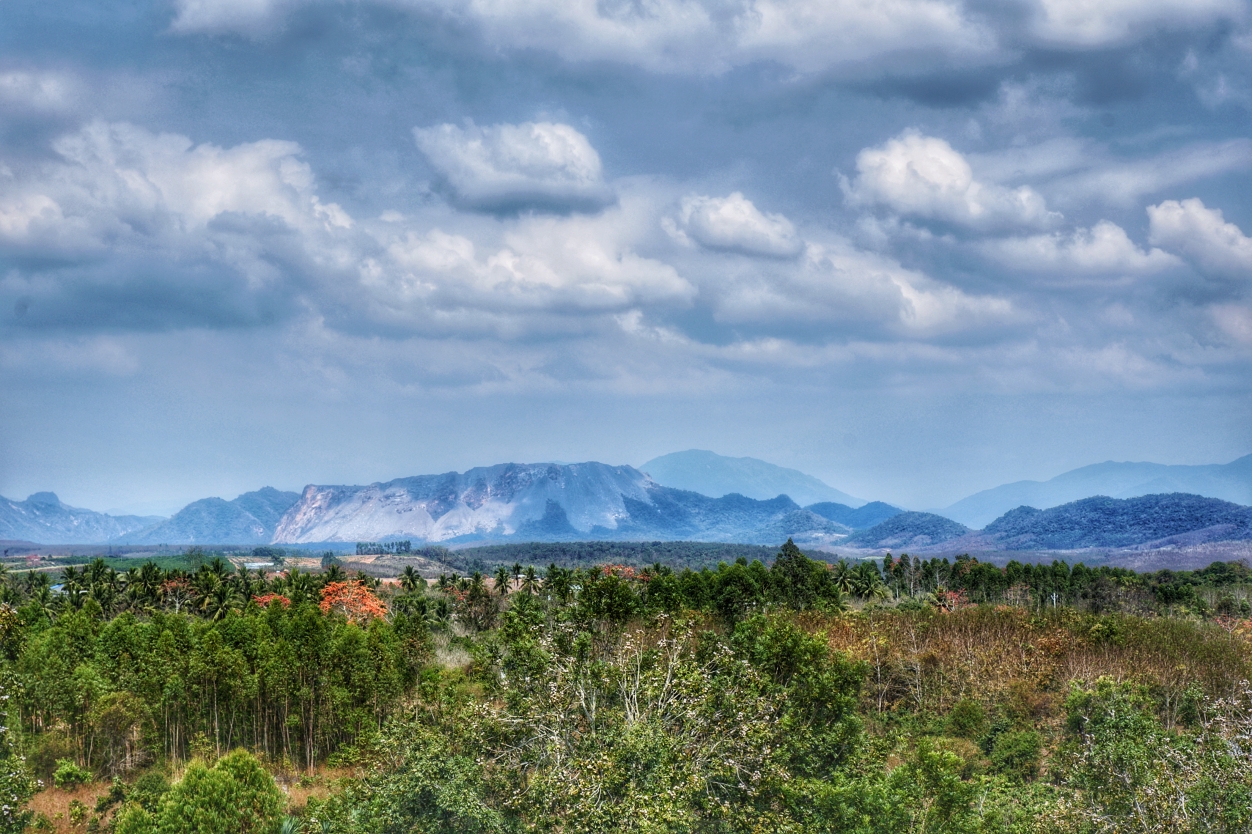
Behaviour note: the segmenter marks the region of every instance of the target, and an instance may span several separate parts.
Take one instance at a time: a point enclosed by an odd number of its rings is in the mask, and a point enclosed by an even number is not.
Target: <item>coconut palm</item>
[[[509,592],[510,588],[510,579],[511,575],[508,568],[501,566],[496,571],[493,578],[495,583],[496,592],[502,597],[506,597]]]

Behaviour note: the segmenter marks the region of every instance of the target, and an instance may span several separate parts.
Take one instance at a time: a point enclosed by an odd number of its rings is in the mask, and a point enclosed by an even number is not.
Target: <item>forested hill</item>
[[[1216,540],[1240,540],[1252,538],[1252,508],[1196,495],[1173,493],[1120,500],[1100,496],[1081,500],[1046,510],[1022,507],[1013,510],[988,525],[983,532],[1005,549],[1071,549],[1091,547],[1128,547],[1183,536],[1189,541]]]
[[[462,572],[482,571],[487,572],[501,565],[545,565],[554,564],[563,568],[583,568],[605,564],[646,567],[659,563],[676,569],[714,567],[723,562],[732,563],[741,558],[771,563],[778,548],[758,545],[679,541],[625,542],[589,541],[585,542],[539,542],[492,545],[450,551],[443,548],[423,548],[420,554]]]
[[[905,512],[896,515],[881,523],[853,535],[843,541],[842,545],[867,548],[918,548],[941,544],[964,536],[971,531],[959,523],[938,515],[920,512]]]
[[[956,552],[1016,551],[1187,545],[1216,541],[1242,541],[1252,539],[1252,508],[1198,495],[1176,493],[1121,499],[1098,496],[1043,510],[1025,506],[1010,511],[977,532],[943,517],[926,513],[903,513],[869,529],[854,534],[840,543],[842,547],[868,549],[907,549],[921,551],[941,549]]]

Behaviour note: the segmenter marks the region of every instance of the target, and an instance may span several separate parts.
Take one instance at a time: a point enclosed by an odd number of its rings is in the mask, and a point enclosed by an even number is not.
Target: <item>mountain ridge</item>
[[[1184,493],[1219,499],[1243,505],[1252,505],[1252,453],[1225,464],[1187,465],[1171,465],[1142,462],[1121,462],[1107,461],[1070,470],[1045,481],[1024,480],[1005,484],[978,492],[936,512],[973,528],[982,528],[1010,510],[1023,505],[1046,509],[1090,497],[1101,496],[1122,499],[1152,494]]]

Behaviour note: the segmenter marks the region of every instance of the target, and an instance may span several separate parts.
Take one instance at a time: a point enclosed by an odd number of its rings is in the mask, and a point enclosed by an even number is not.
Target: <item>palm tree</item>
[[[400,576],[399,583],[402,589],[407,593],[411,594],[416,592],[420,586],[424,584],[423,580],[412,565],[406,565]]]
[[[537,572],[534,566],[528,566],[524,572],[521,586],[529,595],[535,595],[537,592],[539,581]]]
[[[833,567],[833,577],[835,586],[841,594],[845,595],[853,593],[856,582],[856,579],[846,560],[840,559]]]
[[[505,567],[501,566],[496,571],[494,575],[495,586],[498,593],[501,597],[505,597],[509,593],[510,571]]]

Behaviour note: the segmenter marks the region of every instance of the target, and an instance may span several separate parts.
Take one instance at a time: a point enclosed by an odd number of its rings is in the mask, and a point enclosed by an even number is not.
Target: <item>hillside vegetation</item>
[[[30,796],[35,775],[58,792],[103,779],[92,806],[79,802],[79,824],[126,834],[173,831],[434,832],[937,832],[1247,831],[1252,822],[1252,767],[1239,744],[1252,729],[1250,579],[1246,566],[1218,563],[1198,572],[1141,574],[1116,569],[900,557],[831,565],[810,559],[788,541],[769,565],[744,558],[695,571],[664,566],[502,567],[492,574],[444,575],[431,587],[411,570],[394,585],[346,575],[331,559],[322,574],[260,575],[211,560],[191,574],[147,565],[120,575],[102,561],[67,570],[61,593],[52,592],[46,573],[9,574],[0,585],[0,669],[9,715],[0,752],[12,797]],[[320,795],[281,793],[269,775],[315,774],[328,763],[344,769],[342,778]],[[16,803],[6,831],[29,823]]]

